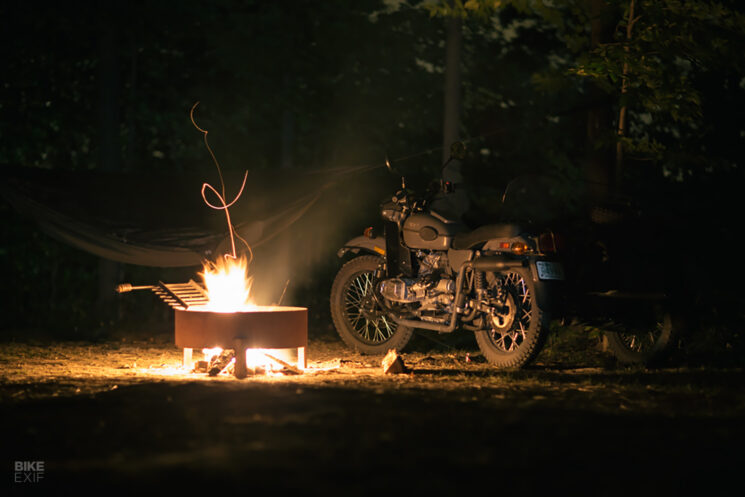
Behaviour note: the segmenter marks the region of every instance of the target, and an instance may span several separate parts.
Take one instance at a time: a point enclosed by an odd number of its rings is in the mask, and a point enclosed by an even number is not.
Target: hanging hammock
[[[118,262],[145,266],[180,267],[197,265],[219,251],[224,251],[229,238],[223,215],[205,206],[200,191],[206,177],[192,174],[173,173],[168,175],[135,173],[66,172],[35,168],[13,168],[2,167],[2,194],[15,209],[34,220],[44,232],[57,239],[92,254]],[[286,170],[249,174],[243,197],[230,209],[236,233],[253,248],[264,244],[299,220],[340,177],[359,168],[348,168],[324,173],[302,173]],[[224,176],[229,196],[231,186],[239,187],[244,173],[227,171]]]

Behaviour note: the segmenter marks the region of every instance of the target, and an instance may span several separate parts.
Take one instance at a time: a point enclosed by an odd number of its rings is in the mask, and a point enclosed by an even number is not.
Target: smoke
[[[254,258],[248,272],[254,277],[252,295],[257,304],[267,305],[277,303],[282,296],[282,305],[298,305],[310,307],[328,307],[328,291],[341,262],[336,253],[349,239],[361,235],[366,226],[377,226],[379,222],[378,204],[389,192],[390,177],[381,175],[379,171],[352,173],[324,190],[317,202],[301,218],[280,234],[266,243],[254,248]]]

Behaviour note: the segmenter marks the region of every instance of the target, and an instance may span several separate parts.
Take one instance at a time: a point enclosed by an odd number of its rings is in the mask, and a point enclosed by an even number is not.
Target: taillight
[[[538,248],[541,253],[554,253],[558,251],[559,246],[557,242],[557,238],[553,232],[548,232],[541,234],[538,238]]]

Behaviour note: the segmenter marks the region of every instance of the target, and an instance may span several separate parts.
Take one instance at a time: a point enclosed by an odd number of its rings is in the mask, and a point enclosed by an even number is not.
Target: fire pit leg
[[[234,369],[234,375],[237,379],[241,379],[246,378],[248,374],[248,370],[246,360],[246,350],[245,341],[240,339],[236,339],[234,343],[235,360]]]
[[[306,369],[307,365],[305,353],[305,347],[298,347],[297,352],[297,367],[300,369]]]
[[[192,348],[184,348],[183,351],[183,367],[188,369],[192,369],[193,367],[192,352]]]

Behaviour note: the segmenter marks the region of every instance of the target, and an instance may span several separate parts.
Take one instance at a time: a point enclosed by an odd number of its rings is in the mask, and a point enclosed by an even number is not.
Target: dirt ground
[[[359,356],[331,337],[311,341],[308,348],[308,370],[302,375],[257,376],[239,380],[227,375],[211,377],[181,369],[181,352],[165,336],[150,340],[112,339],[103,342],[9,341],[0,344],[0,411],[3,467],[0,483],[15,492],[102,489],[187,489],[220,493],[239,486],[247,491],[298,492],[307,495],[365,495],[501,493],[505,495],[534,495],[548,491],[603,495],[693,495],[728,495],[741,492],[739,457],[745,441],[745,397],[741,369],[689,368],[624,368],[604,360],[596,351],[575,352],[566,359],[544,352],[530,369],[501,373],[483,362],[475,349],[421,343],[402,356],[410,372],[384,376],[379,357]],[[37,483],[15,482],[15,461],[44,461],[43,479]]]

